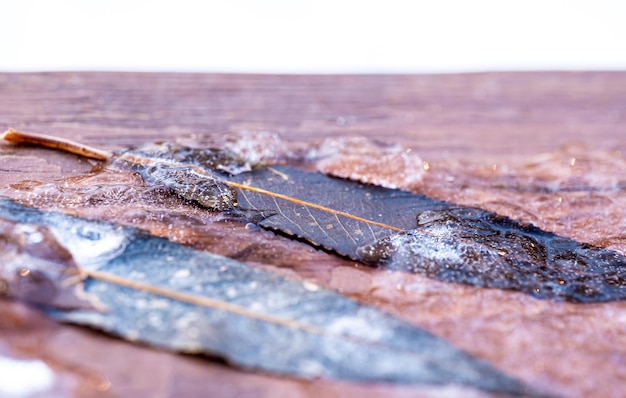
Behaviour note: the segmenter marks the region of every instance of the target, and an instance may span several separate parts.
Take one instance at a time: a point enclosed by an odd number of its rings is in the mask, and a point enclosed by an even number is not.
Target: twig
[[[60,150],[76,154],[85,157],[97,160],[107,160],[112,157],[112,153],[107,151],[92,147],[67,139],[48,135],[22,132],[9,128],[0,138],[13,143],[22,143],[36,145]]]

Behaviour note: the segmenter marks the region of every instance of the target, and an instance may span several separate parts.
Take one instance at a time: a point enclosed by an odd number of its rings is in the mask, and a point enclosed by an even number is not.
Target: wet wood
[[[607,149],[626,149],[623,127],[625,120],[626,73],[497,73],[454,75],[384,76],[274,76],[187,74],[99,73],[0,74],[0,125],[72,138],[100,148],[113,149],[129,145],[187,135],[247,129],[266,129],[277,131],[290,139],[310,139],[342,135],[361,135],[385,141],[390,139],[417,149],[426,158],[504,156],[545,152],[571,142],[578,142]],[[50,170],[32,165],[34,161],[23,164],[31,166],[30,175],[50,174]],[[12,155],[13,150],[2,145],[2,155]],[[72,171],[73,165],[66,165],[59,175]]]
[[[573,238],[623,250],[624,208],[616,205],[620,193],[607,197],[591,192],[545,194],[502,189],[509,182],[496,165],[525,161],[528,178],[548,175],[541,163],[560,164],[540,154],[558,152],[571,162],[567,151],[557,152],[573,145],[618,155],[626,154],[626,72],[595,73],[497,73],[454,75],[386,76],[271,76],[183,74],[100,73],[0,74],[0,130],[13,128],[70,138],[108,151],[151,141],[198,137],[227,131],[268,130],[280,132],[286,139],[296,141],[359,135],[386,142],[397,142],[413,149],[431,165],[422,190],[435,198],[488,208]],[[624,325],[626,306],[622,303],[585,306],[548,302],[488,289],[481,290],[356,268],[351,264],[289,245],[305,269],[297,273],[399,316],[438,335],[532,385],[565,396],[617,396],[626,389]],[[199,392],[219,379],[223,394],[286,390],[293,396],[309,396],[323,391],[344,395],[412,396],[416,390],[381,385],[369,386],[321,381],[310,383],[239,372],[217,363],[155,352],[66,326],[51,325],[19,307],[0,300],[0,355],[45,359],[59,375],[76,380],[78,393],[87,396],[102,388],[114,395],[154,395],[154,391]],[[94,162],[44,149],[0,144],[0,184],[38,184],[89,172]],[[498,185],[475,186],[476,180],[460,174],[467,164],[474,166],[471,176],[496,177]],[[113,356],[138,358],[144,364],[120,372],[121,362]],[[202,246],[202,235],[190,232],[188,243]],[[259,261],[247,248],[239,253],[239,259]],[[562,197],[570,222],[559,222]],[[87,360],[69,354],[77,344]],[[441,390],[424,388],[419,394],[442,394]],[[544,202],[524,200],[529,195]],[[267,249],[266,258],[278,256]]]

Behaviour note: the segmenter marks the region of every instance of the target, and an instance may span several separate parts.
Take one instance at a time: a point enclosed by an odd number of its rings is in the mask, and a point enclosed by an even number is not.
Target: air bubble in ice
[[[92,241],[100,240],[102,236],[101,236],[100,232],[96,230],[86,226],[82,226],[77,228],[75,232],[79,236]]]

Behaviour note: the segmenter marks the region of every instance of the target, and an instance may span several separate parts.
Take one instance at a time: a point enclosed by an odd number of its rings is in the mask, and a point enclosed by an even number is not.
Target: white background
[[[626,2],[615,0],[534,0],[518,1],[492,0],[383,1],[329,0],[302,1],[272,0],[193,1],[135,0],[0,0],[0,71],[81,70],[114,70],[312,73],[448,72],[494,70],[521,70],[626,69]]]

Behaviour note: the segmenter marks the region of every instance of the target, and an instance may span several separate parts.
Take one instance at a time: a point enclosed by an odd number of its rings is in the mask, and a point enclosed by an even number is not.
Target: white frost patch
[[[412,150],[398,145],[383,145],[363,137],[346,137],[326,139],[313,146],[305,153],[304,158],[308,160],[317,160],[317,169],[323,173],[339,177],[394,189],[399,188],[408,189],[420,184],[426,171],[423,160]]]
[[[149,302],[151,308],[154,309],[164,309],[168,307],[169,303],[169,301],[165,299],[151,299]]]
[[[51,225],[50,228],[57,239],[72,255],[77,264],[84,267],[95,267],[111,259],[116,257],[124,251],[128,243],[128,237],[121,228],[108,225],[94,225],[90,222],[85,222],[84,225],[75,226],[70,229],[63,225]],[[73,225],[76,224],[77,220],[67,221],[64,220],[59,223],[69,222]],[[67,234],[68,229],[72,232]]]
[[[267,162],[271,162],[279,155],[285,152],[285,145],[279,134],[273,131],[257,130],[243,130],[232,134],[231,139],[224,142],[221,146],[237,154],[253,165]]]
[[[198,321],[199,317],[197,313],[193,312],[190,312],[186,313],[175,321],[175,328],[179,330],[184,330],[189,329],[192,324]]]
[[[54,383],[54,373],[43,361],[37,360],[21,360],[0,356],[0,396],[9,398],[13,398],[35,396],[44,392],[52,388]]]
[[[410,257],[418,256],[438,261],[462,262],[461,254],[458,246],[449,243],[455,241],[455,237],[451,235],[449,229],[443,226],[429,229],[427,233],[414,232],[410,234],[398,234],[390,237],[390,243],[397,249],[396,256],[402,258],[406,255]]]
[[[261,302],[255,301],[249,304],[249,309],[252,311],[260,312],[265,310],[265,307],[263,303]]]
[[[172,277],[175,278],[185,278],[189,277],[191,273],[189,269],[180,269],[174,273]]]
[[[135,330],[130,330],[125,334],[125,338],[130,341],[133,342],[133,341],[137,341],[140,335],[139,331]]]
[[[315,377],[320,376],[324,374],[324,366],[317,361],[311,360],[305,360],[301,363],[300,368],[302,372],[310,377]]]
[[[162,326],[162,318],[160,314],[161,313],[150,313],[148,317],[148,321],[150,325],[159,330]]]
[[[134,280],[142,280],[146,279],[147,276],[145,272],[138,271],[134,271],[134,270],[129,273],[128,278]]]
[[[370,341],[377,341],[385,337],[386,329],[381,325],[377,325],[373,326],[367,319],[349,316],[344,316],[333,322],[327,329],[331,335],[353,337]]]
[[[148,304],[146,300],[144,299],[137,299],[135,302],[135,307],[138,309],[145,310],[148,306]]]
[[[225,149],[234,153],[245,160],[248,163],[239,169],[232,169],[228,171],[237,174],[250,170],[252,166],[259,164],[274,163],[278,159],[285,157],[288,150],[288,145],[277,132],[265,130],[249,129],[242,127],[233,131],[220,134],[212,134],[200,137],[191,137],[191,139],[182,138],[177,140],[178,143],[194,147],[209,148],[216,148]]]
[[[15,228],[15,232],[21,234],[26,244],[35,244],[43,241],[44,237],[42,233],[38,231],[38,227],[33,225],[27,224],[18,224]]]
[[[312,292],[318,291],[320,288],[318,285],[310,281],[304,281],[302,284],[305,289]]]

